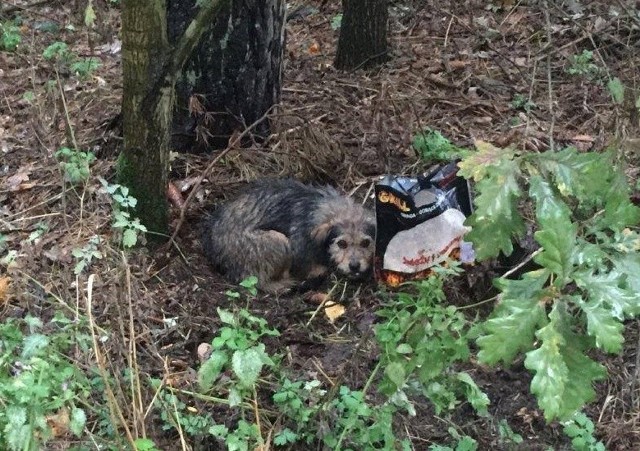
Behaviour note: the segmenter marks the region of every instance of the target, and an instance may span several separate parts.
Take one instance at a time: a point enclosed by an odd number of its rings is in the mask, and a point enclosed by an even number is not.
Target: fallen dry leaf
[[[10,278],[8,277],[1,277],[0,280],[0,304],[4,304],[8,302],[9,296],[9,288]]]
[[[320,53],[320,47],[318,43],[317,42],[313,42],[309,47],[308,49],[308,53],[312,55],[316,55]]]
[[[20,168],[17,173],[9,177],[6,182],[9,191],[19,191],[23,189],[22,187],[23,183],[29,180],[30,169],[26,168]],[[29,187],[34,186],[31,183]]]
[[[179,189],[171,182],[169,182],[168,185],[166,194],[171,204],[178,208],[182,208],[184,205],[184,199],[183,199]]]
[[[46,420],[51,430],[53,437],[59,437],[65,434],[69,431],[69,425],[70,421],[68,409],[62,407],[57,413],[47,416]]]
[[[337,318],[343,316],[346,311],[346,309],[343,305],[330,301],[326,303],[324,311],[325,314],[331,323],[333,324]]]

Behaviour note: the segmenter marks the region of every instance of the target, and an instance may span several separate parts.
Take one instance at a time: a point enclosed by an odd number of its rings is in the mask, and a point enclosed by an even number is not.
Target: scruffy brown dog
[[[258,287],[265,291],[275,293],[285,291],[297,281],[317,281],[333,270],[352,278],[360,278],[369,273],[372,266],[375,236],[375,223],[372,214],[350,198],[340,194],[334,188],[309,186],[293,180],[265,180],[252,183],[237,198],[220,206],[207,218],[202,239],[205,253],[212,265],[230,280],[236,283],[251,275],[258,276]]]

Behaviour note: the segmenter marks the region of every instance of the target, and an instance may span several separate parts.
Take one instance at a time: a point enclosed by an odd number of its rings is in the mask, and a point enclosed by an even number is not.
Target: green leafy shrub
[[[478,340],[480,362],[511,364],[518,354],[525,353],[525,366],[534,373],[531,388],[548,421],[557,418],[565,421],[594,397],[593,382],[606,376],[605,368],[591,358],[594,348],[609,353],[620,353],[623,341],[623,320],[640,314],[640,236],[634,228],[640,220],[640,209],[630,202],[628,183],[623,173],[611,163],[613,157],[607,153],[580,153],[573,148],[543,153],[520,153],[511,149],[500,149],[484,143],[477,143],[477,151],[466,156],[460,164],[461,174],[476,182],[476,211],[467,221],[474,229],[466,236],[474,243],[478,259],[493,258],[501,252],[509,256],[513,250],[512,240],[523,236],[529,226],[535,229],[534,237],[539,247],[532,260],[540,267],[526,273],[519,279],[499,279],[494,282],[500,291],[499,302],[492,315],[484,325],[484,333]]]
[[[596,64],[593,59],[593,52],[588,50],[583,50],[581,54],[572,55],[570,58],[570,66],[565,70],[569,75],[581,76],[589,80],[598,81],[601,77],[603,73],[603,69]]]
[[[451,161],[458,157],[462,149],[454,145],[439,131],[430,129],[426,129],[425,131],[417,134],[414,138],[412,144],[421,159],[431,161]]]
[[[90,152],[85,152],[65,147],[58,150],[55,154],[56,159],[59,161],[63,171],[65,180],[73,185],[75,185],[86,182],[90,175],[90,164],[94,162],[96,158],[94,154]]]
[[[146,233],[147,229],[138,218],[133,218],[131,213],[137,204],[137,199],[129,195],[129,188],[118,184],[111,184],[99,177],[100,182],[107,193],[110,195],[113,202],[113,217],[114,221],[112,225],[113,228],[120,231],[120,242],[123,247],[128,248],[135,246],[138,241],[139,234]]]
[[[583,412],[577,412],[572,419],[564,423],[564,431],[567,436],[571,438],[573,449],[576,451],[605,451],[606,448],[602,442],[596,440],[593,435],[594,431],[594,424]]]
[[[86,397],[89,388],[89,384],[83,373],[62,354],[75,344],[88,341],[88,336],[81,336],[73,332],[74,324],[60,314],[51,321],[60,327],[57,331],[48,335],[42,334],[42,322],[37,318],[28,315],[24,320],[9,319],[0,324],[0,415],[0,448],[12,451],[26,451],[43,449],[43,444],[55,436],[50,421],[65,427],[77,437],[82,436],[86,420],[85,411],[77,405]]]
[[[16,50],[22,39],[20,32],[20,28],[13,22],[6,22],[4,23],[0,23],[0,49],[12,52]]]
[[[379,386],[380,390],[388,396],[402,396],[406,399],[405,390],[417,392],[432,401],[437,413],[453,409],[463,399],[468,401],[480,415],[486,415],[489,399],[477,386],[467,373],[452,370],[452,365],[456,362],[469,360],[470,353],[468,345],[472,337],[470,325],[461,312],[454,306],[446,305],[442,287],[443,275],[449,272],[442,269],[441,275],[414,283],[417,294],[399,292],[376,314],[384,320],[375,329],[376,338],[382,349],[381,360],[384,366],[384,374]]]
[[[43,57],[47,60],[53,61],[61,67],[69,68],[67,69],[80,77],[85,77],[100,67],[100,61],[94,57],[85,58],[81,58],[71,50],[65,42],[57,41],[48,46],[43,52]]]

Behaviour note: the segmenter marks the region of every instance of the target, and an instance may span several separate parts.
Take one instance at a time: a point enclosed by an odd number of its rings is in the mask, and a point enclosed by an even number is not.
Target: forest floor
[[[113,123],[119,112],[122,89],[118,7],[105,1],[94,2],[97,18],[95,31],[87,32],[83,23],[84,3],[76,10],[63,1],[29,2],[16,0],[1,7],[6,17],[20,16],[21,43],[16,52],[0,51],[0,238],[1,280],[10,280],[10,290],[0,289],[0,314],[3,319],[35,314],[46,322],[57,311],[86,312],[86,297],[91,294],[93,323],[111,337],[101,345],[105,365],[115,376],[131,366],[129,349],[136,348],[138,373],[184,389],[194,388],[200,343],[209,343],[221,325],[217,308],[234,308],[226,290],[236,290],[208,266],[198,244],[199,221],[207,210],[248,181],[263,176],[293,176],[305,180],[331,183],[363,199],[377,176],[387,173],[414,174],[427,170],[432,162],[422,162],[411,145],[413,136],[426,128],[437,129],[458,146],[471,147],[476,139],[533,152],[572,145],[583,151],[597,151],[611,145],[620,151],[631,177],[636,177],[640,159],[640,126],[635,100],[640,92],[640,14],[637,1],[529,2],[472,0],[464,2],[410,1],[392,2],[390,18],[390,61],[376,71],[344,73],[332,68],[338,34],[332,25],[340,11],[340,1],[307,1],[309,15],[288,22],[282,105],[273,116],[274,132],[265,145],[231,150],[199,188],[171,249],[121,251],[113,240],[111,204],[97,177],[112,181],[121,136]],[[369,333],[382,300],[373,283],[345,287],[346,313],[332,324],[324,315],[311,316],[318,306],[298,296],[272,297],[259,295],[247,308],[281,333],[267,341],[269,351],[285,354],[284,364],[292,374],[320,380],[327,389],[339,382],[357,390],[367,382],[378,356]],[[398,418],[399,427],[417,450],[450,442],[449,427],[476,439],[481,450],[510,449],[498,427],[501,419],[525,439],[516,449],[570,449],[560,423],[546,424],[528,387],[532,378],[520,359],[512,368],[490,368],[473,362],[465,369],[490,398],[489,417],[479,417],[466,405],[438,415],[426,400],[416,400],[417,415]],[[585,409],[595,424],[595,435],[611,450],[637,449],[640,442],[640,322],[626,323],[624,352],[619,356],[601,357],[610,377],[597,385],[597,399]],[[451,282],[448,302],[460,307],[492,298],[491,279],[509,269],[493,264],[481,265]],[[74,190],[65,185],[54,153],[62,147],[71,147],[70,128],[78,147],[96,154],[87,185]],[[43,50],[56,41],[64,41],[76,56],[98,58],[100,67],[81,78],[43,58]],[[181,154],[173,159],[171,179],[186,194],[214,156]],[[161,449],[178,449],[184,445],[177,430],[165,430],[157,412],[151,410],[144,429]],[[74,250],[85,247],[94,236],[100,237],[102,258],[96,258],[85,272],[74,274]],[[627,88],[623,103],[614,103],[606,82],[617,76]],[[116,394],[128,423],[139,421],[127,394],[126,388]],[[73,442],[64,434],[51,440],[52,449],[64,448]],[[216,421],[232,420],[222,406],[211,413]],[[204,400],[190,399],[194,411],[211,410]],[[148,387],[140,404],[147,406],[156,393]],[[468,310],[469,315],[487,316],[487,306]],[[177,226],[179,212],[174,206],[170,226]],[[96,274],[91,291],[87,287],[89,273]],[[190,443],[194,448],[214,449],[213,445]],[[90,367],[90,356],[79,362]]]

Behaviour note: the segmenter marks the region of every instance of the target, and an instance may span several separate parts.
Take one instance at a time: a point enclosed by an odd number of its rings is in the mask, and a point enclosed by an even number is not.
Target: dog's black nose
[[[349,263],[349,267],[350,271],[356,273],[360,271],[360,263],[357,261],[352,261]]]

